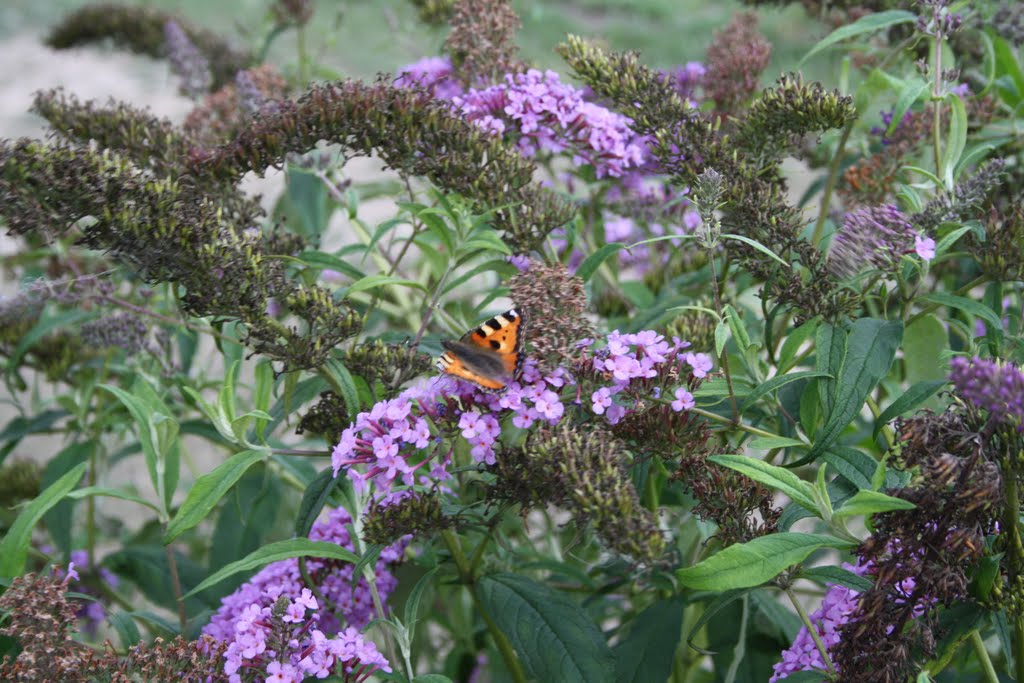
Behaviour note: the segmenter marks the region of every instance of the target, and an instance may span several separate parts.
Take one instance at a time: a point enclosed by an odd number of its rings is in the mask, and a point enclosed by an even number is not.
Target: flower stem
[[[518,658],[510,641],[493,620],[484,607],[479,597],[478,588],[471,566],[463,551],[456,535],[449,530],[445,530],[440,533],[442,538],[450,552],[455,563],[460,577],[469,590],[475,606],[485,623],[504,661],[513,680],[517,683],[527,683],[527,679]]]
[[[791,589],[787,588],[785,591],[789,597],[797,612],[812,638],[829,672],[834,675],[837,673],[831,660],[827,650],[821,638],[816,625],[812,623],[808,615]]]
[[[984,680],[988,683],[998,683],[999,679],[978,630],[974,628],[971,632],[969,637],[983,672]]]
[[[840,168],[847,141],[852,131],[855,121],[850,121],[843,129],[831,161],[826,178],[826,182],[823,192],[819,212],[811,239],[811,244],[820,248],[820,242],[824,229],[824,225],[828,217],[832,195],[838,182]]]
[[[173,592],[175,596],[179,621],[179,626],[182,634],[186,633],[187,625],[187,616],[178,570],[176,560],[170,545],[166,545],[165,550]]]
[[[1024,571],[1024,548],[1021,537],[1021,528],[1019,520],[1020,510],[1020,496],[1018,488],[1017,475],[1011,455],[1003,458],[1001,469],[1004,481],[1005,504],[1002,525],[1008,537],[1006,544],[1008,583],[1011,588],[1017,586]],[[1015,668],[1015,680],[1024,682],[1024,614],[1018,614],[1014,617],[1013,628],[1013,644]],[[1020,458],[1019,452],[1015,457]]]

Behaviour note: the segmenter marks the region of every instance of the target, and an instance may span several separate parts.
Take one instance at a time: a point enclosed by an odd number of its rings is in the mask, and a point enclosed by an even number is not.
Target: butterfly
[[[437,360],[436,367],[440,371],[469,381],[489,391],[501,391],[518,378],[523,360],[524,317],[515,307],[490,319],[464,335],[456,342],[444,340],[441,345],[447,350]]]

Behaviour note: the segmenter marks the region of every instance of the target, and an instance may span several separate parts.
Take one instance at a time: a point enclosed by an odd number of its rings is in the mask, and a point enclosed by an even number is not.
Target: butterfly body
[[[457,341],[441,341],[445,351],[437,361],[437,367],[440,371],[474,383],[486,390],[501,391],[518,378],[523,358],[523,316],[515,307],[502,314],[495,316],[464,335]]]

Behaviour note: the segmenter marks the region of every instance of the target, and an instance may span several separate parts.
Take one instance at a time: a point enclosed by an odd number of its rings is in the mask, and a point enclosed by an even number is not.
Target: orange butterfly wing
[[[438,360],[437,368],[446,374],[451,374],[474,383],[488,390],[499,391],[518,376],[522,360],[523,328],[523,316],[514,308],[491,319],[466,334],[457,342],[442,342],[446,350]]]

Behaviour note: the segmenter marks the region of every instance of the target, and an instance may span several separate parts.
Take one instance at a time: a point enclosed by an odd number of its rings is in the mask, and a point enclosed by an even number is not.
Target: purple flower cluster
[[[467,118],[486,130],[500,136],[514,130],[521,150],[525,156],[532,156],[541,150],[556,153],[572,151],[576,165],[589,164],[595,169],[597,177],[619,177],[629,170],[641,166],[645,160],[645,147],[630,128],[631,120],[604,107],[585,100],[583,91],[561,82],[557,73],[532,69],[524,73],[506,75],[504,83],[481,89],[471,89],[462,95],[452,98],[453,103]]]
[[[437,377],[405,390],[395,398],[379,402],[369,411],[358,414],[355,422],[343,431],[340,443],[333,449],[332,462],[336,475],[344,466],[357,489],[364,490],[371,482],[377,491],[388,492],[397,484],[409,486],[417,482],[416,473],[430,467],[418,481],[425,485],[432,485],[452,478],[446,469],[451,457],[451,450],[441,446],[442,439],[433,435],[431,425],[437,426],[442,419],[452,423],[469,443],[474,461],[494,465],[496,456],[494,446],[501,432],[499,417],[511,411],[513,425],[528,429],[537,419],[556,424],[565,410],[557,390],[567,383],[567,377],[561,368],[544,377],[532,359],[527,359],[519,378],[500,394],[487,392],[467,382],[450,377]]]
[[[702,85],[707,69],[701,62],[688,62],[687,64],[663,71],[661,73],[667,84],[672,87],[683,101],[694,107],[699,105],[696,96],[696,89]]]
[[[964,400],[978,408],[988,411],[993,418],[1001,422],[1016,426],[1017,431],[1024,431],[1024,374],[1016,365],[989,359],[956,357],[951,360],[951,370],[949,378],[958,393]]]
[[[564,407],[559,392],[562,387],[572,383],[571,379],[561,367],[544,376],[532,359],[526,359],[518,380],[509,384],[508,388],[500,394],[485,392],[465,382],[459,381],[457,391],[463,395],[465,403],[476,405],[490,412],[466,411],[460,418],[459,425],[463,436],[472,446],[471,453],[475,461],[490,464],[495,464],[494,444],[500,433],[499,416],[511,410],[513,424],[522,429],[529,429],[536,421],[545,421],[551,425],[558,424],[564,413]]]
[[[335,673],[344,681],[363,681],[375,670],[391,671],[390,665],[372,642],[365,640],[355,627],[348,627],[332,638],[317,627],[320,621],[319,604],[309,589],[304,588],[298,595],[290,599],[279,620],[275,619],[273,606],[248,605],[234,622],[234,632],[224,656],[226,660],[224,670],[232,683],[259,679],[268,683],[299,683],[309,676],[324,678]]]
[[[683,385],[682,378],[686,376],[703,379],[714,365],[708,354],[687,352],[690,343],[674,338],[672,344],[651,329],[631,334],[621,334],[616,330],[608,335],[605,347],[595,352],[591,360],[593,369],[602,377],[612,380],[610,385],[600,387],[591,394],[592,412],[604,416],[612,424],[617,424],[634,404],[650,395],[660,398],[662,380],[673,377],[680,383],[673,391],[674,401],[670,404],[673,411],[682,412],[691,408],[696,404],[687,384]],[[591,339],[579,343],[584,352],[594,343]]]
[[[859,208],[847,214],[833,241],[829,256],[832,266],[839,275],[849,277],[863,270],[865,263],[885,271],[894,272],[904,255],[915,254],[926,262],[935,257],[935,241],[918,233],[911,225],[904,214],[894,204]]]
[[[357,490],[364,491],[371,480],[379,491],[388,491],[398,478],[405,486],[415,483],[415,473],[433,462],[429,475],[435,482],[451,478],[445,469],[451,453],[436,461],[425,451],[428,447],[437,445],[439,440],[432,436],[429,423],[448,411],[443,391],[443,383],[434,379],[405,390],[393,399],[377,402],[370,411],[359,413],[355,422],[343,431],[340,442],[333,448],[332,461],[335,477],[343,466]],[[352,465],[367,465],[366,470],[356,469]]]
[[[229,642],[229,661],[247,661],[262,655],[255,629],[263,629],[263,624],[252,625],[255,618],[262,618],[282,595],[301,606],[308,590],[300,573],[298,558],[290,558],[269,564],[233,593],[222,600],[222,605],[202,631],[219,640]],[[307,570],[331,608],[317,612],[314,625],[324,634],[337,634],[345,625],[354,629],[362,628],[373,617],[373,607],[369,585],[364,578],[353,583],[353,565],[332,560],[310,559],[306,562]],[[327,518],[314,524],[308,537],[313,540],[335,543],[347,549],[354,549],[348,526],[353,521],[346,510],[339,508],[330,512]],[[404,550],[404,543],[398,543],[383,550],[375,567],[376,587],[383,601],[398,583],[386,566],[399,560]],[[294,659],[293,666],[305,657],[304,647],[290,646],[288,655]],[[297,616],[299,607],[293,607]]]
[[[840,627],[848,622],[857,607],[859,592],[841,585],[833,585],[827,590],[819,609],[809,615],[809,619],[814,625],[827,651],[840,641]],[[773,666],[774,673],[768,683],[774,683],[796,672],[815,669],[825,671],[826,667],[823,658],[806,626],[800,630],[789,649],[782,652],[782,660]],[[862,568],[844,564],[845,568],[861,575],[866,571]]]
[[[427,89],[434,98],[449,100],[463,93],[462,85],[454,75],[454,71],[450,58],[446,57],[426,57],[399,69],[395,84],[399,87],[417,87]]]

